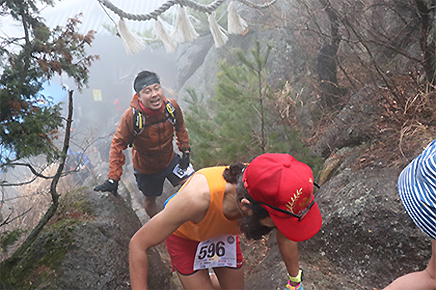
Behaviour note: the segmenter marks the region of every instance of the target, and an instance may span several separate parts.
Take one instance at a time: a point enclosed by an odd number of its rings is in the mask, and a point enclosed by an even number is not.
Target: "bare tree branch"
[[[8,224],[21,217],[25,215],[30,211],[33,209],[31,208],[27,209],[26,211],[11,219],[9,218],[12,216],[13,212],[11,212],[5,220],[0,223],[0,227],[1,227]]]

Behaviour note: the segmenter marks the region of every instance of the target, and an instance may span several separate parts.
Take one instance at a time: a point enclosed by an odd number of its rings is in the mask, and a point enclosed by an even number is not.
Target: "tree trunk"
[[[337,54],[340,42],[339,29],[339,20],[335,12],[332,8],[329,0],[318,0],[323,5],[328,17],[330,21],[330,31],[331,37],[329,43],[324,43],[318,54],[317,63],[317,69],[320,85],[322,102],[328,107],[333,107],[339,104],[339,95],[337,75]]]
[[[421,16],[421,25],[420,46],[423,53],[424,58],[422,64],[426,74],[426,78],[429,83],[436,86],[435,74],[436,70],[436,58],[435,54],[436,48],[435,31],[432,32],[432,27],[434,14],[433,12],[435,8],[429,8],[427,4],[424,0],[415,0],[416,5],[420,16]]]

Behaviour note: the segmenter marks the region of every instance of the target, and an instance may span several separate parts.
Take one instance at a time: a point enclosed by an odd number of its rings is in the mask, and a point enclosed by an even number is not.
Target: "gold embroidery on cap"
[[[304,189],[300,188],[291,198],[291,199],[286,205],[286,206],[290,212],[294,213],[294,209],[293,209],[295,205],[295,203],[300,195],[302,194],[302,190]]]

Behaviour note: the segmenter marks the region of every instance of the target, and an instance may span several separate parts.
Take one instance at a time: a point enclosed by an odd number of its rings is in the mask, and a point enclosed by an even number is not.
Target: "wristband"
[[[297,276],[295,277],[293,277],[288,274],[289,281],[297,283],[299,283],[303,281],[303,275],[304,277],[303,270],[300,269]]]
[[[288,281],[288,284],[286,285],[286,289],[293,290],[303,290],[303,287],[301,281],[297,286],[293,286],[289,283],[292,281]]]

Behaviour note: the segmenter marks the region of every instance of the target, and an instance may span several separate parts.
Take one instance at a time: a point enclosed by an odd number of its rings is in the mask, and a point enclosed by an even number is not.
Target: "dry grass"
[[[391,79],[392,83],[391,90],[387,88],[379,88],[374,92],[374,96],[368,96],[368,101],[379,108],[381,112],[379,118],[375,118],[374,124],[367,127],[373,127],[372,137],[366,150],[355,164],[358,169],[379,164],[390,167],[403,167],[419,154],[427,144],[436,138],[436,87],[429,84],[420,84],[415,76],[411,75],[404,76]],[[274,97],[279,118],[285,122],[288,126],[296,128],[305,134],[306,138],[303,142],[309,147],[313,147],[331,125],[338,112],[333,109],[320,109],[315,103],[311,104],[302,103],[301,92],[295,91],[287,82],[281,91],[277,92]],[[302,107],[310,104],[310,112],[312,116],[313,125],[302,124],[298,118]]]
[[[403,167],[419,154],[427,144],[436,138],[436,88],[428,84],[419,86],[414,85],[405,78],[400,78],[396,80],[396,89],[394,92],[387,90],[383,91],[377,99],[380,106],[383,112],[379,120],[375,125],[377,129],[375,133],[375,137],[367,151],[362,158],[361,166],[368,166],[373,164],[375,160],[382,161],[389,166],[399,167]]]

